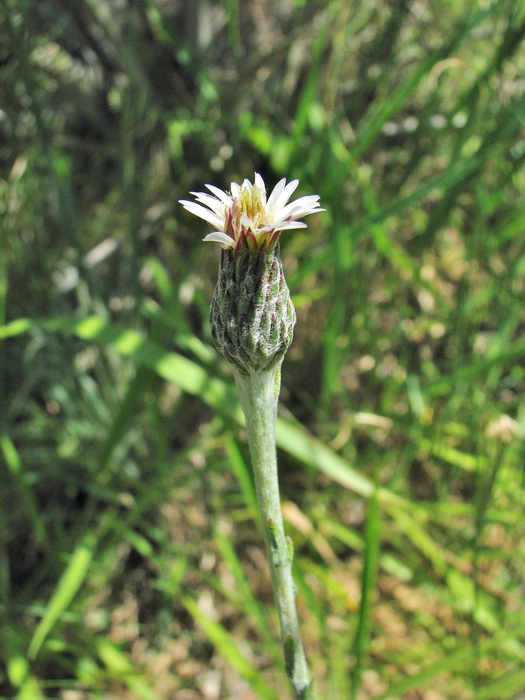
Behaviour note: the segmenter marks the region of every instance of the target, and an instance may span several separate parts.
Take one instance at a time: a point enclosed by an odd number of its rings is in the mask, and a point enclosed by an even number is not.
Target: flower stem
[[[257,497],[269,562],[273,589],[280,620],[286,672],[292,686],[296,700],[313,700],[314,696],[300,635],[298,619],[295,603],[295,588],[292,575],[293,544],[285,535],[279,495],[275,435],[278,396],[280,388],[280,361],[273,368],[245,374],[234,368],[234,374],[246,420],[246,424],[255,480]]]

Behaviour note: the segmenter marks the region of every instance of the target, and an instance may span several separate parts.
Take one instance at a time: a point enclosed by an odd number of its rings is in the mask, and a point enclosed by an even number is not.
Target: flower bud
[[[210,318],[212,335],[218,351],[244,374],[270,369],[279,362],[292,342],[296,316],[279,255],[279,244],[270,251],[251,252],[247,247],[236,253],[230,249],[222,249],[218,283],[212,300]]]

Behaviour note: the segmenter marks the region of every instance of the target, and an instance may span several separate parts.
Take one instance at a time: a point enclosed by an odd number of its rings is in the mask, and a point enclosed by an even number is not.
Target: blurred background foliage
[[[308,230],[282,234],[283,260],[298,313],[297,335],[284,363],[278,438],[284,516],[296,548],[295,571],[303,633],[320,698],[490,699],[525,698],[524,384],[525,194],[525,5],[516,0],[1,0],[0,25],[0,696],[5,698],[235,700],[288,698],[261,536],[258,532],[246,442],[228,368],[211,347],[207,313],[217,273],[218,246],[200,243],[208,229],[176,203],[208,182],[224,188],[259,171],[271,187],[281,177],[301,179],[300,194],[319,193],[326,213],[310,219]]]

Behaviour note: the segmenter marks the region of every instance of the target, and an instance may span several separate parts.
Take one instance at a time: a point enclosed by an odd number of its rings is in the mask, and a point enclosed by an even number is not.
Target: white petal
[[[313,194],[315,195],[308,195],[300,197],[292,202],[294,203],[292,204],[299,204],[304,205],[308,204],[308,205],[312,204],[317,205],[320,199],[319,195]]]
[[[204,185],[222,202],[227,206],[231,206],[231,197],[225,192],[216,186],[209,184]]]
[[[261,198],[264,206],[266,203],[266,190],[264,181],[260,174],[256,172],[255,175],[255,184],[259,189],[261,193]]]
[[[185,200],[179,200],[186,210],[211,224],[214,228],[221,229],[223,226],[223,220],[200,204]]]
[[[296,179],[287,184],[277,199],[274,205],[276,211],[277,211],[286,204],[293,193],[296,189],[300,181]]]
[[[320,210],[318,206],[319,195],[308,195],[291,202],[285,206],[279,211],[276,212],[274,219],[276,221],[281,221],[292,216],[295,218],[301,218],[301,217]]]
[[[215,231],[217,232],[212,232],[206,235],[203,240],[208,241],[218,242],[229,247],[234,247],[234,240],[230,236],[225,233],[220,231]]]
[[[193,193],[191,194],[195,194],[197,202],[198,202],[206,206],[210,209],[221,218],[224,214],[225,206],[222,202],[208,194],[204,193]]]
[[[278,231],[293,229],[307,228],[307,224],[303,222],[292,220],[283,222],[271,227],[273,230]]]
[[[275,186],[268,200],[267,206],[269,212],[280,195],[284,188],[286,183],[286,179],[282,178]]]
[[[231,184],[231,193],[234,198],[237,198],[239,194],[241,188],[240,187],[237,183],[233,182]]]
[[[254,221],[246,215],[242,214],[240,218],[241,227],[242,226],[248,229],[254,230]]]

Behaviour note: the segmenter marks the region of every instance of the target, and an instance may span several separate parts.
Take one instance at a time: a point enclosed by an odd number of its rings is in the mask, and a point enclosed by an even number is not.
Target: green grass
[[[524,602],[525,413],[524,326],[525,257],[524,8],[513,0],[410,3],[405,0],[294,2],[279,9],[232,0],[222,3],[135,2],[2,0],[0,16],[0,514],[0,698],[84,698],[288,698],[240,408],[228,367],[212,347],[207,314],[217,274],[217,249],[200,241],[207,230],[176,202],[208,182],[224,188],[259,171],[271,187],[281,177],[300,179],[300,194],[319,193],[326,213],[309,220],[309,229],[282,235],[282,255],[298,314],[296,336],[283,366],[283,388],[277,435],[285,523],[294,542],[299,615],[318,698],[518,699],[523,695],[525,653]]]

